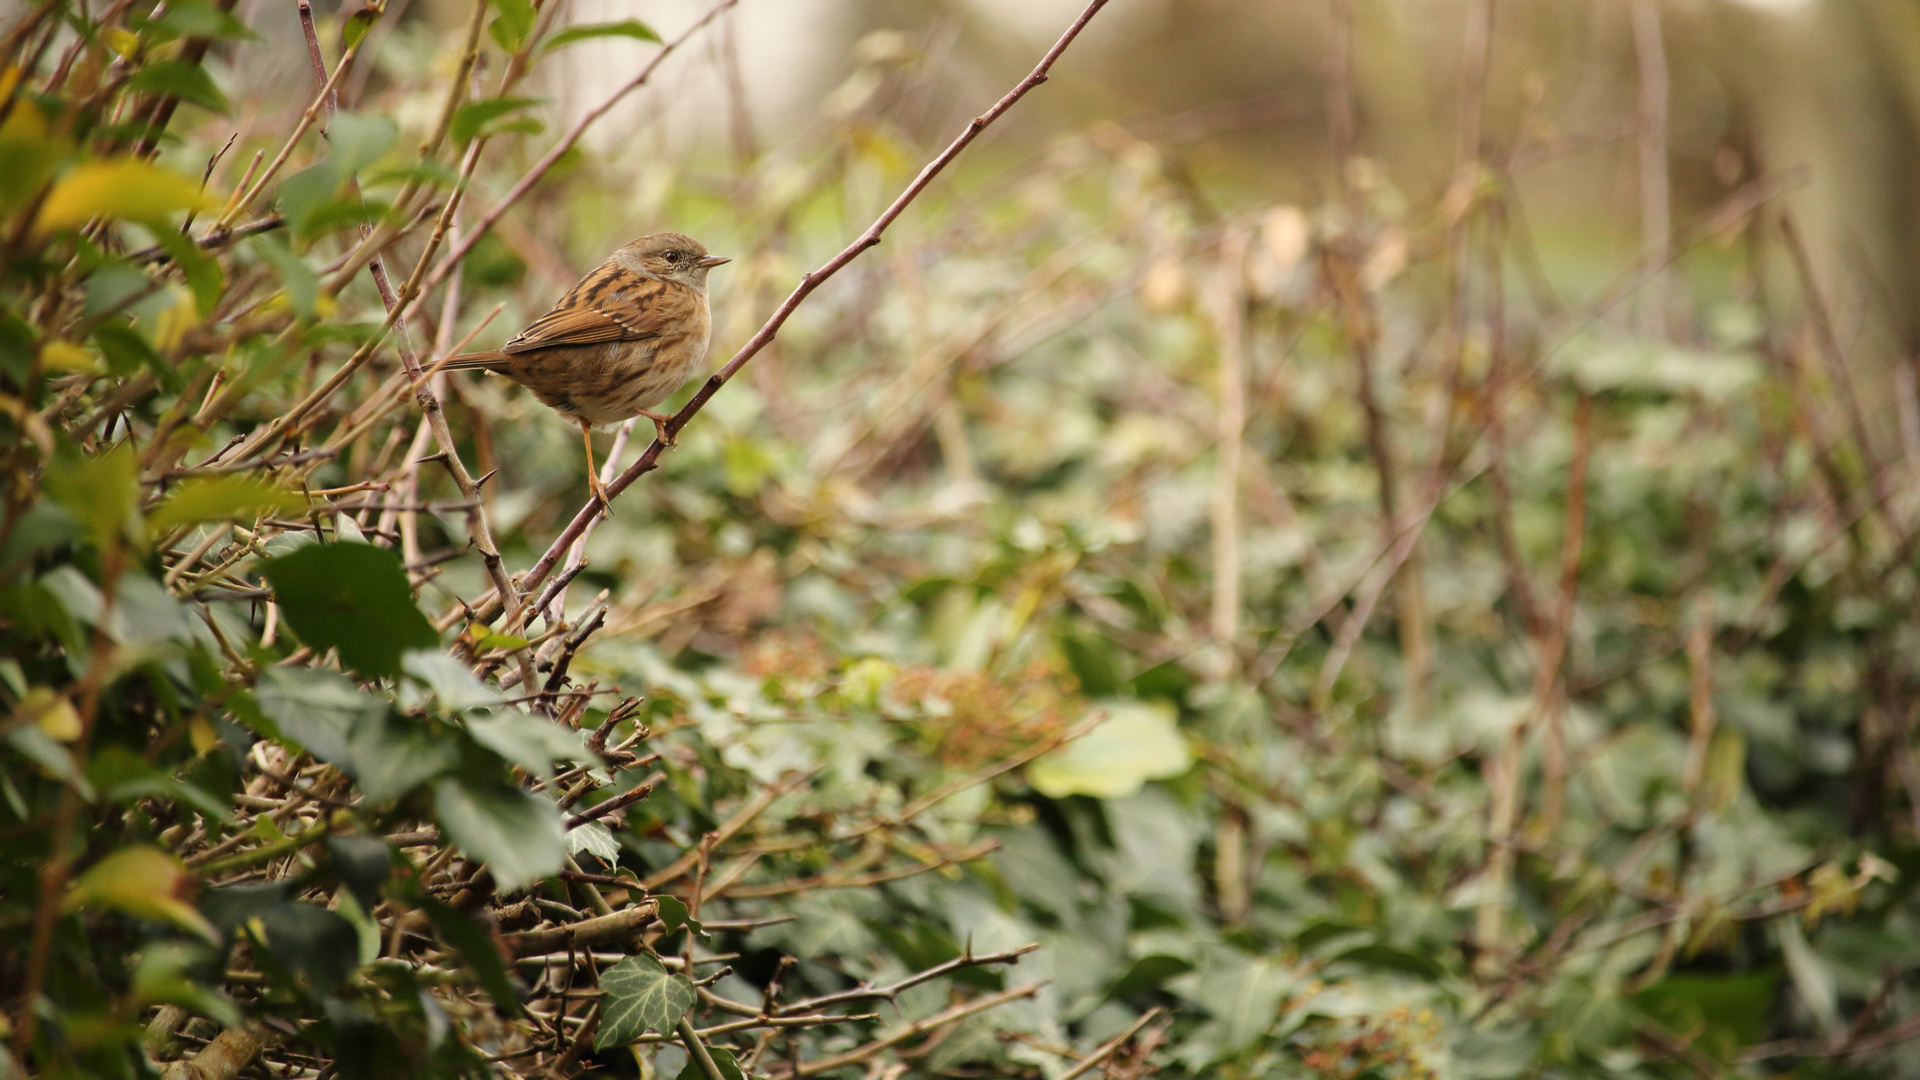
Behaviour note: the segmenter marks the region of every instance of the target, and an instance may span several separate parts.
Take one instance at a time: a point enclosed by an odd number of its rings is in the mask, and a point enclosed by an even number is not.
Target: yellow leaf
[[[138,51],[139,41],[138,36],[122,27],[112,27],[104,31],[101,36],[108,48],[121,57],[130,58]]]
[[[131,157],[83,163],[60,178],[46,199],[37,222],[42,232],[75,226],[97,217],[120,218],[151,222],[161,220],[175,211],[210,208],[214,203],[192,178]]]
[[[66,909],[86,908],[107,909],[196,932],[211,941],[218,941],[218,933],[189,901],[195,889],[195,880],[180,862],[157,847],[141,845],[113,852],[83,874],[65,900]]]
[[[34,724],[47,736],[59,742],[72,742],[82,734],[82,726],[77,712],[68,700],[45,687],[33,687],[18,706],[17,715]]]
[[[1147,780],[1168,778],[1184,772],[1192,765],[1191,753],[1170,709],[1156,704],[1117,701],[1105,704],[1110,717],[1083,736],[1035,760],[1027,769],[1027,779],[1034,789],[1053,799],[1079,793],[1100,798],[1123,798],[1136,794]]]
[[[175,303],[159,313],[153,336],[153,343],[156,350],[165,353],[174,349],[187,332],[200,324],[199,309],[192,293],[183,287],[177,285],[172,287]]]
[[[188,730],[190,742],[196,752],[204,754],[219,744],[220,740],[218,733],[204,716],[196,715],[189,721]]]
[[[78,344],[62,340],[52,340],[43,345],[40,357],[43,368],[56,371],[95,373],[100,369],[99,357]]]

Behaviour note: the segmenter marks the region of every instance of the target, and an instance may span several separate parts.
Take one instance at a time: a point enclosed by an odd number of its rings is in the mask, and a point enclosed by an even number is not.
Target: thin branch
[[[1074,1080],[1086,1074],[1104,1061],[1163,1013],[1163,1008],[1156,1006],[1150,1009],[1125,1030],[1104,1044],[1060,1076],[1057,1080]]]
[[[466,236],[447,253],[425,280],[422,293],[429,292],[451,274],[469,252],[503,215],[529,191],[578,141],[590,126],[625,97],[646,83],[661,63],[687,40],[739,1],[721,0],[678,36],[663,44],[661,48],[635,76],[599,104],[582,115],[561,139],[535,162],[493,207],[480,216]]]
[[[800,283],[753,336],[733,356],[666,425],[665,437],[672,439],[740,369],[770,344],[789,317],[818,287],[867,250],[879,244],[885,231],[955,158],[986,129],[1029,92],[1047,80],[1051,68],[1108,0],[1092,0],[1025,78],[984,113],[971,120],[961,134],[923,168],[915,178],[856,240],[816,270],[804,275]],[[601,510],[598,496],[584,505],[522,581],[522,589],[532,590],[542,583],[574,541]],[[607,499],[613,499],[654,467],[665,446],[658,436],[607,489]],[[497,594],[493,601],[478,608],[483,611],[502,604]]]

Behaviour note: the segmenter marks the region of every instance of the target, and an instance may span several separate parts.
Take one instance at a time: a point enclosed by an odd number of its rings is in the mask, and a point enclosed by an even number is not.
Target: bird
[[[678,390],[708,351],[711,327],[707,277],[713,268],[732,260],[710,254],[700,242],[676,231],[641,236],[620,248],[576,284],[549,310],[499,349],[457,355],[443,364],[444,370],[482,370],[499,374],[529,389],[539,401],[580,425],[586,450],[588,486],[606,513],[610,502],[594,466],[591,428],[643,415],[655,424],[656,438],[669,448],[675,443],[667,427],[669,416],[651,410]]]

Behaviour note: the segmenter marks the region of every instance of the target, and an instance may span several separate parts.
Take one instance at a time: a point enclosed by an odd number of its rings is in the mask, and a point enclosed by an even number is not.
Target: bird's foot
[[[656,431],[656,439],[662,443],[666,448],[671,449],[677,446],[677,441],[673,434],[668,430],[668,422],[674,418],[670,415],[657,413],[647,410],[640,410],[639,414],[651,420],[654,424]]]
[[[590,491],[598,500],[602,517],[609,520],[613,515],[611,509],[611,498],[604,485],[598,476],[593,470],[589,469],[587,475]]]

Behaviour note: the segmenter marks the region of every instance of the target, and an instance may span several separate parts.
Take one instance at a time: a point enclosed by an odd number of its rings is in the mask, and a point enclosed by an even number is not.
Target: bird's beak
[[[696,265],[703,268],[709,268],[730,262],[731,258],[709,255],[696,259]]]

